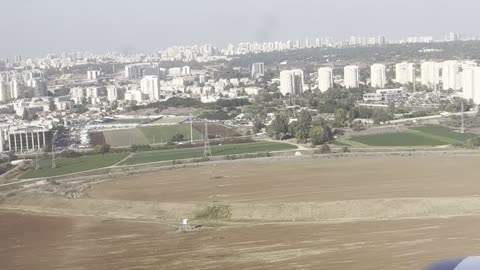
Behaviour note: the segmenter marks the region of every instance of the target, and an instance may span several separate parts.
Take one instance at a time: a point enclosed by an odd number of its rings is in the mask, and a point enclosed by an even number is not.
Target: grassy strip
[[[131,165],[154,162],[172,160],[195,158],[203,157],[203,148],[196,148],[194,149],[183,149],[159,151],[153,151],[136,153],[120,165]],[[212,152],[212,156],[233,155],[240,154],[264,152],[278,151],[296,149],[297,147],[293,145],[283,143],[267,142],[256,142],[254,143],[236,144],[213,146],[211,148]]]
[[[97,169],[105,167],[111,166],[118,162],[124,158],[129,154],[125,153],[110,153],[112,154],[98,155],[89,155],[73,158],[59,158],[55,160],[56,168],[52,168],[52,163],[50,159],[39,160],[40,169],[36,170],[33,169],[22,175],[21,179],[35,178],[56,176],[85,171]]]

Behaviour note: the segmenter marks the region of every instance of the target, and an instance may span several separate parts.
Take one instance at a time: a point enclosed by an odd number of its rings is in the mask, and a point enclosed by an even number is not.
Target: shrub
[[[350,153],[350,150],[346,147],[342,147],[341,150],[342,153]]]
[[[219,220],[222,219],[227,219],[231,217],[231,213],[230,206],[226,205],[215,205],[213,206],[208,206],[204,209],[197,212],[194,217],[196,219]]]
[[[315,151],[314,154],[326,154],[331,153],[331,149],[330,148],[327,144],[324,144],[320,146],[320,148]]]

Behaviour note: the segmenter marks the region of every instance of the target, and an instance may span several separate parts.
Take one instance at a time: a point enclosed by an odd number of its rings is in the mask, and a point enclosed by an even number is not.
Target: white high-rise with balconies
[[[257,63],[253,63],[252,66],[251,75],[252,79],[256,79],[265,75],[265,66],[263,62],[259,62]]]
[[[415,69],[413,64],[411,63],[403,62],[395,65],[396,81],[397,83],[404,84],[413,83],[415,79]]]
[[[112,102],[118,100],[118,89],[113,85],[109,85],[111,86],[107,86],[107,97],[109,102]]]
[[[440,80],[441,63],[428,61],[421,64],[421,79],[422,85],[423,85],[434,88],[439,84]]]
[[[358,88],[359,86],[359,67],[355,65],[351,65],[349,66],[345,66],[344,69],[344,82],[345,88],[349,89],[350,88]]]
[[[381,64],[373,64],[371,67],[371,86],[374,88],[384,88],[386,83],[386,69],[385,65]]]
[[[318,87],[321,92],[324,92],[333,87],[333,72],[332,68],[328,67],[323,67],[318,69]]]
[[[299,69],[294,69],[296,70],[287,70],[280,72],[280,92],[284,95],[290,94],[291,95],[295,95],[303,93],[304,85],[304,76],[303,71]]]
[[[453,60],[451,61],[446,61],[443,63],[442,70],[442,77],[443,89],[461,90],[461,86],[460,64],[458,61]]]
[[[462,75],[462,92],[463,98],[464,98],[468,100],[472,99],[475,104],[480,104],[480,67],[474,66],[470,66],[472,67],[467,67],[463,70]]]
[[[149,76],[145,76],[141,81],[141,92],[144,94],[148,95],[150,101],[151,100],[159,100],[160,98],[160,85],[158,76],[155,76],[151,75]]]

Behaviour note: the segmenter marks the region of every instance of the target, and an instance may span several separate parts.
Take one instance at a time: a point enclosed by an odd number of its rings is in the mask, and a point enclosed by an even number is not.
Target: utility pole
[[[204,144],[204,157],[210,156],[212,155],[211,150],[209,143],[208,130],[208,123],[209,122],[205,121],[205,127]]]
[[[190,141],[193,146],[193,125],[192,116],[191,114],[189,115],[190,121]]]
[[[465,133],[464,124],[464,104],[462,99],[461,108],[461,133],[463,134]]]
[[[56,132],[54,133],[52,133],[52,143],[51,141],[52,147],[52,167],[53,169],[56,168],[55,159],[55,138]]]

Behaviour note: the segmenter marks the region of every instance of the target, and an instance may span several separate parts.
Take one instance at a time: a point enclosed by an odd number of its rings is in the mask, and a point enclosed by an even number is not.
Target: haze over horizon
[[[175,45],[186,45],[210,43],[220,47],[244,41],[265,41],[312,38],[329,36],[345,39],[352,35],[383,35],[390,39],[400,39],[410,35],[433,35],[438,38],[450,31],[471,35],[477,35],[476,16],[480,3],[472,0],[459,0],[454,2],[443,0],[426,0],[422,1],[406,0],[399,2],[376,0],[346,0],[330,1],[298,0],[294,1],[278,0],[245,0],[239,1],[223,0],[206,0],[202,1],[188,0],[172,2],[149,0],[124,1],[106,0],[101,1],[89,0],[78,1],[70,0],[16,0],[2,3],[3,14],[0,18],[0,32],[4,42],[0,42],[0,57],[11,58],[18,53],[25,57],[37,57],[49,53],[66,51],[89,50],[94,52],[119,51],[153,52]]]

